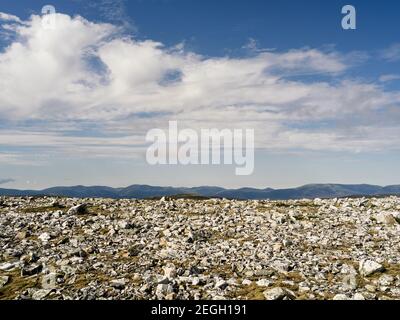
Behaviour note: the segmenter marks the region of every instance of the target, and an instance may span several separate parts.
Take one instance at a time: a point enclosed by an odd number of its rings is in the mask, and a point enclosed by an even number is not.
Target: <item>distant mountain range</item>
[[[187,197],[223,198],[245,200],[245,199],[256,200],[268,199],[273,200],[281,200],[311,198],[329,198],[359,196],[369,196],[400,195],[400,185],[387,186],[385,187],[370,185],[314,184],[309,184],[298,188],[282,189],[273,189],[269,188],[263,189],[248,188],[234,189],[226,189],[218,187],[209,187],[209,186],[189,188],[161,187],[142,185],[134,185],[124,188],[117,188],[98,186],[84,187],[86,186],[56,187],[38,191],[32,190],[24,190],[0,189],[0,196],[55,196],[85,198],[112,198],[116,199],[127,198],[145,199],[176,196]]]

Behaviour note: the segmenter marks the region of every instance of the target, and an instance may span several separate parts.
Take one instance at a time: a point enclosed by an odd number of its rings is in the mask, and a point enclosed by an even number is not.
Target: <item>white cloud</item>
[[[400,79],[400,75],[396,74],[386,74],[381,76],[380,75],[379,81],[385,83],[385,82],[389,82],[393,81],[398,80]]]
[[[13,22],[22,23],[22,21],[17,16],[1,12],[0,13],[0,21],[1,21]]]
[[[394,44],[382,51],[381,54],[382,58],[391,62],[399,61],[400,59],[400,43],[395,43],[397,44]]]
[[[146,131],[154,127],[166,127],[168,120],[179,120],[182,125],[195,128],[208,127],[247,127],[256,129],[258,147],[276,150],[295,148],[318,150],[376,150],[379,145],[389,148],[397,147],[398,132],[384,123],[385,117],[393,123],[393,119],[399,119],[396,109],[400,102],[400,93],[385,91],[381,84],[372,84],[346,79],[346,72],[350,67],[345,56],[337,52],[305,48],[282,52],[257,50],[252,56],[240,58],[222,57],[205,57],[186,50],[182,45],[170,48],[152,40],[140,41],[122,36],[119,28],[109,24],[92,23],[80,17],[72,18],[63,14],[57,14],[55,30],[43,29],[40,16],[34,16],[9,30],[15,33],[15,39],[0,55],[0,119],[8,119],[10,128],[0,131],[0,146],[39,147],[56,149],[60,152],[76,152],[102,156],[130,156],[143,146]],[[292,80],[290,75],[325,75],[326,80],[312,81]],[[81,133],[90,124],[98,125],[102,137],[97,133],[90,138]],[[28,120],[34,122],[32,132],[17,130],[18,124]],[[72,127],[74,135],[70,136],[55,128],[59,122]],[[376,134],[376,126],[381,127],[386,136]],[[360,127],[364,135],[360,139]],[[377,114],[381,121],[376,123]]]

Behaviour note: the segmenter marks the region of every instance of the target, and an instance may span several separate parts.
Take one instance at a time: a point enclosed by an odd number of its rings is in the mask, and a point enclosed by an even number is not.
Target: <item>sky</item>
[[[234,188],[242,187],[275,188],[292,187],[310,183],[365,183],[383,185],[400,184],[400,40],[399,1],[389,1],[255,0],[220,1],[196,0],[106,0],[12,1],[0,0],[0,188],[39,189],[59,185],[104,185],[117,187],[139,184],[166,186],[189,186],[212,185]],[[253,129],[255,133],[255,166],[253,175],[237,176],[233,165],[149,165],[145,157],[148,144],[145,139],[147,132],[155,128],[167,129],[169,121],[178,121],[179,127],[200,130],[204,128]],[[348,4],[356,7],[357,30],[343,30],[341,8]],[[51,4],[56,10],[54,28],[45,28],[42,7]]]

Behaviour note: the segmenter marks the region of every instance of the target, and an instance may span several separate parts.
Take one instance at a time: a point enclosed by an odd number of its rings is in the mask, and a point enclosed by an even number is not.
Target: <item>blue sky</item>
[[[400,76],[399,2],[395,1],[225,1],[156,0],[144,1],[85,1],[81,0],[47,1],[2,1],[0,25],[0,181],[2,187],[29,188],[76,184],[122,186],[136,183],[183,186],[212,185],[231,187],[287,187],[320,182],[390,184],[400,184],[399,162]],[[144,160],[144,137],[149,128],[166,127],[168,120],[179,120],[183,127],[203,128],[246,127],[256,129],[256,149],[255,174],[245,177],[236,177],[231,166],[149,166]],[[41,29],[41,7],[52,4],[58,12],[56,30],[47,33]],[[341,29],[341,7],[346,4],[353,4],[357,11],[357,30]],[[172,72],[183,75],[172,86],[164,83]]]

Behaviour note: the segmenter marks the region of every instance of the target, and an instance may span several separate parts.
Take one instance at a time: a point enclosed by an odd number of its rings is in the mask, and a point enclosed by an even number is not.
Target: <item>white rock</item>
[[[389,213],[385,212],[381,212],[383,213],[378,213],[375,217],[376,221],[381,224],[385,224],[390,225],[396,224],[397,222],[393,215]]]
[[[348,297],[344,294],[338,294],[334,296],[332,300],[350,300],[349,297]]]
[[[55,273],[49,273],[51,274],[44,275],[42,279],[42,288],[44,289],[51,290],[56,288],[57,286],[57,274]]]
[[[9,280],[9,276],[0,276],[0,289],[4,287],[7,283],[8,285]]]
[[[163,267],[165,277],[167,277],[169,279],[174,279],[176,276],[176,268],[174,264],[170,263]]]
[[[16,263],[9,263],[7,262],[0,265],[0,270],[3,271],[8,271],[16,267]]]
[[[224,280],[220,280],[216,282],[215,287],[216,288],[221,289],[225,289],[228,285],[228,283]]]
[[[356,275],[352,274],[349,274],[345,276],[342,281],[343,283],[343,289],[347,291],[348,290],[353,290],[357,289],[358,286],[357,279]]]
[[[242,286],[243,285],[247,286],[252,285],[253,282],[252,281],[248,279],[244,279],[242,282]]]
[[[124,279],[115,279],[117,280],[112,280],[110,284],[113,288],[118,289],[124,289],[126,284],[126,280]]]
[[[353,298],[353,300],[358,300],[362,301],[360,300],[365,300],[365,297],[360,293],[356,293]]]
[[[286,291],[283,289],[279,287],[271,289],[270,289],[263,292],[263,294],[266,300],[282,300],[286,295]]]
[[[192,279],[192,285],[196,286],[200,284],[200,280],[199,277],[195,277],[193,278]]]
[[[35,291],[32,296],[32,299],[35,300],[42,300],[49,295],[52,290],[45,289],[41,289],[36,291]]]
[[[173,287],[169,284],[158,284],[156,288],[156,292],[155,292],[158,299],[162,299],[167,295],[173,292]]]
[[[82,204],[72,207],[68,210],[68,214],[73,215],[84,214],[86,211],[86,204]]]
[[[370,260],[361,260],[359,264],[359,270],[360,274],[364,276],[368,276],[373,274],[384,270],[384,267],[380,264],[374,261]]]
[[[392,285],[392,284],[394,281],[394,277],[390,275],[382,275],[379,279],[379,284],[382,286],[388,286]]]
[[[47,243],[51,238],[51,236],[47,233],[43,233],[37,238],[39,239],[43,242],[41,243]]]
[[[267,287],[270,286],[271,282],[270,281],[265,279],[262,279],[256,282],[257,286],[263,287]]]

